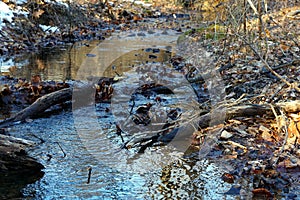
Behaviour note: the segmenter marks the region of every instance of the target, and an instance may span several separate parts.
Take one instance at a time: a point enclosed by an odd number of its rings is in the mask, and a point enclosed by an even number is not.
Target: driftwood
[[[52,106],[69,100],[72,98],[72,89],[70,88],[64,88],[66,89],[59,90],[41,97],[36,100],[33,104],[26,108],[21,111],[14,116],[5,120],[1,122],[0,123],[0,128],[1,128],[13,125],[15,122],[22,121],[26,120],[26,119],[34,117],[43,112]]]
[[[95,89],[93,84],[87,83],[86,84],[78,85],[67,88],[62,89],[45,95],[39,98],[32,104],[19,112],[14,116],[5,120],[0,122],[0,128],[2,128],[14,125],[17,122],[23,122],[27,119],[32,119],[30,118],[36,117],[44,113],[48,109],[53,106],[70,100],[75,99],[73,103],[73,108],[77,108],[80,107],[85,106],[95,101]]]

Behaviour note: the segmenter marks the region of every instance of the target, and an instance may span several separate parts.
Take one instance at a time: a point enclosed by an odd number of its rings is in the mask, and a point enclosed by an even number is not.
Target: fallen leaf
[[[32,16],[33,14],[33,17],[37,18],[41,18],[40,17],[45,11],[41,9],[40,9],[37,11],[33,12]]]
[[[233,134],[225,130],[223,130],[220,137],[222,139],[228,139],[232,137],[233,135]]]
[[[234,183],[234,176],[233,175],[228,173],[224,173],[221,178],[222,178],[223,181],[229,183]]]
[[[255,188],[257,189],[253,189],[252,192],[254,196],[253,195],[253,199],[259,198],[263,198],[267,200],[267,199],[271,199],[273,196],[270,191],[264,188]]]

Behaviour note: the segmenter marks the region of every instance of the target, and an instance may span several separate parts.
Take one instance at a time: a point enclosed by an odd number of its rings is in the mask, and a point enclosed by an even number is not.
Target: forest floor
[[[170,6],[163,9],[145,4],[134,4],[130,2],[125,2],[121,5],[113,4],[81,4],[76,5],[28,3],[20,9],[16,4],[9,2],[8,7],[23,10],[12,20],[6,20],[0,31],[1,39],[0,55],[5,56],[15,55],[29,51],[37,51],[44,46],[49,47],[84,40],[104,39],[116,31],[138,30],[142,27],[161,29],[170,28],[178,31],[187,30],[178,41],[183,56],[175,56],[170,61],[178,70],[185,74],[195,90],[211,90],[210,99],[201,103],[201,108],[209,113],[222,107],[226,107],[226,112],[232,108],[243,107],[250,105],[258,106],[256,111],[252,112],[248,115],[238,112],[233,116],[226,118],[223,122],[200,128],[193,134],[190,151],[210,159],[221,159],[231,164],[232,168],[221,177],[225,182],[233,183],[232,195],[238,195],[242,193],[241,188],[235,185],[243,185],[241,177],[249,177],[251,190],[255,199],[272,199],[279,196],[289,199],[299,199],[300,193],[289,193],[300,187],[300,109],[299,104],[300,88],[300,22],[299,12],[300,7],[286,8],[262,17],[264,26],[263,31],[259,32],[258,21],[248,21],[247,30],[242,32],[243,27],[217,25],[212,22],[206,23],[202,26],[193,27],[193,23],[180,24],[175,17],[185,17],[185,11],[182,7]],[[36,76],[29,80],[25,80],[2,77],[3,84],[1,94],[2,106],[13,103],[29,105],[41,96],[66,87],[70,85],[51,82],[41,84],[40,76]],[[211,53],[213,63],[199,63],[190,59],[198,56],[195,49],[201,48]],[[203,78],[203,73],[210,70],[216,71],[222,79],[222,86],[210,82],[210,78]],[[152,24],[147,24],[147,18],[162,18],[170,19],[162,23],[158,20]],[[220,93],[224,94],[223,100],[214,105],[211,99],[220,98]],[[204,69],[206,64],[211,65],[208,70]],[[286,108],[291,104],[292,109]],[[262,107],[267,109],[261,112]],[[37,92],[43,89],[43,93]]]

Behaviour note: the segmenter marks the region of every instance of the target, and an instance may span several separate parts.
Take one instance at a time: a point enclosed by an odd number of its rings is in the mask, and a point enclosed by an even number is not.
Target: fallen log
[[[232,119],[236,117],[248,117],[267,114],[268,115],[273,116],[271,105],[267,104],[246,104],[248,105],[226,106],[221,106],[210,112],[206,114],[199,117],[199,126],[202,128],[215,125],[222,123],[227,120]],[[276,106],[282,109],[286,112],[288,113],[295,112],[299,112],[300,110],[300,100],[294,100],[296,101],[284,102],[275,104],[275,107]],[[215,118],[219,119],[221,120],[214,120]],[[224,113],[224,116],[220,116],[218,115],[223,115]]]
[[[0,199],[10,199],[16,197],[18,197],[20,190],[28,184],[32,183],[41,178],[45,173],[41,170],[45,167],[34,159],[28,156],[24,149],[35,144],[30,141],[5,135],[0,134],[0,195]]]
[[[270,113],[272,116],[271,107],[269,104],[250,104],[246,105],[230,106],[223,105],[213,110],[206,114],[199,117],[199,126],[203,128],[212,125],[214,125],[210,123],[221,123],[225,120],[231,119],[235,117],[250,116],[260,115]],[[24,121],[29,118],[39,115],[52,106],[72,99],[73,89],[71,88],[66,88],[43,96],[38,99],[31,105],[18,113],[14,116],[1,122],[0,123],[0,128],[10,126],[19,121]],[[91,91],[95,89],[90,85],[86,85],[77,89],[81,91],[75,93],[76,95],[77,102],[74,102],[73,107],[80,107],[92,102],[92,98],[91,94],[95,94]],[[278,103],[275,106],[282,108],[286,112],[295,112],[300,111],[300,100],[296,100],[294,101]],[[216,117],[221,119],[221,121],[215,120],[211,119]],[[226,116],[217,116],[221,114]]]
[[[1,122],[0,123],[0,128],[1,128],[13,125],[16,122],[21,121],[21,122],[29,118],[31,118],[43,112],[52,106],[58,104],[58,103],[62,103],[66,101],[71,100],[72,96],[72,88],[64,88],[66,89],[59,90],[49,94],[43,96],[39,98],[31,105],[21,111],[14,116],[5,120]]]
[[[87,83],[72,85],[72,87],[62,89],[45,95],[39,98],[32,104],[19,112],[14,116],[0,122],[0,128],[7,127],[13,125],[17,122],[23,122],[27,119],[31,119],[32,118],[40,115],[44,113],[48,109],[53,106],[73,99],[73,108],[83,107],[91,103],[95,102],[95,95],[97,91],[93,84]],[[102,81],[109,81],[105,78],[100,78],[98,85]],[[101,102],[106,102],[105,100]]]
[[[10,172],[15,171],[22,172],[38,172],[45,167],[43,167],[43,166],[34,159],[26,155],[25,148],[28,147],[32,146],[36,143],[30,141],[5,135],[0,134],[0,173],[6,172]]]
[[[228,120],[238,117],[252,117],[265,115],[269,117],[275,117],[270,104],[256,104],[234,105],[235,106],[223,104],[215,109],[210,111],[210,112],[200,116],[193,120],[194,121],[198,122],[198,126],[201,128],[205,128],[210,127],[221,124]],[[162,139],[162,136],[169,136],[162,133],[156,132],[158,133],[150,135],[145,135],[141,137],[137,138],[133,138],[132,140],[125,142],[124,147],[125,148],[141,147],[141,149],[137,152],[141,153],[148,147],[159,141],[159,138]],[[300,112],[300,100],[296,100],[298,101],[294,101],[282,103],[278,103],[274,106],[284,110],[284,111],[288,113],[295,112]],[[172,136],[171,141],[176,134],[177,130]],[[171,129],[175,127],[172,126]],[[174,128],[177,129],[179,128]]]

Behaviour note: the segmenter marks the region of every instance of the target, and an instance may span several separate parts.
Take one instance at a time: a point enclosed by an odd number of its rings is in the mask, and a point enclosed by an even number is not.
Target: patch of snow
[[[13,11],[12,11],[8,5],[3,2],[0,2],[0,29],[1,29],[3,25],[4,27],[4,23],[3,20],[5,19],[10,22],[12,22],[12,17],[14,17]]]
[[[5,23],[2,21],[6,20],[11,23],[12,22],[12,18],[13,18],[15,14],[22,15],[20,14],[27,15],[28,13],[29,12],[22,11],[22,7],[21,6],[17,6],[16,10],[12,10],[8,5],[3,2],[0,2],[0,30],[4,25],[5,27]]]
[[[68,2],[67,0],[53,0],[55,1],[51,0],[45,0],[46,3],[49,3],[54,4],[52,3],[56,4],[63,5],[67,8],[69,8],[69,6],[67,2]],[[72,2],[72,0],[69,1],[71,4]]]
[[[43,25],[40,24],[39,27],[45,32],[50,33],[51,32],[52,33],[60,30],[59,29],[58,27],[55,27]]]
[[[12,58],[8,59],[6,59],[0,58],[0,73],[5,73],[10,72],[10,69],[14,67],[15,67],[19,68],[23,66],[23,64],[29,63],[25,61],[24,63],[20,63],[16,64],[13,60]]]
[[[5,72],[9,72],[9,67],[10,69],[13,65],[14,67],[14,61],[13,63],[12,59],[10,59],[5,61],[1,60],[0,61],[0,71],[1,73]]]
[[[27,3],[27,0],[16,0],[16,4],[19,5],[26,3]]]
[[[143,7],[148,7],[152,6],[152,4],[146,3],[142,1],[134,1],[135,4],[145,6]]]
[[[141,5],[145,7],[150,7],[153,5],[150,3],[146,3],[142,1],[130,0],[124,0],[127,1],[131,2],[137,5]]]

